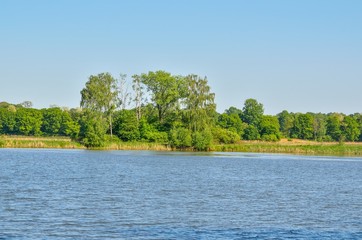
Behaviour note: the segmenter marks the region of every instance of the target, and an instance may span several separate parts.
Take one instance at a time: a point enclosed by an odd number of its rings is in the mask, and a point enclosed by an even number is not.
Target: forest
[[[19,104],[13,104],[5,102],[0,102],[0,135],[51,136],[67,136],[89,148],[102,147],[107,142],[113,141],[134,142],[152,142],[166,145],[176,149],[186,149],[202,151],[206,151],[214,144],[228,144],[237,143],[241,140],[256,140],[276,142],[282,138],[312,140],[322,142],[362,142],[362,113],[348,115],[341,113],[295,113],[285,110],[274,116],[264,114],[263,104],[254,99],[248,99],[243,103],[235,103],[235,105],[243,104],[242,109],[232,106],[221,113],[216,112],[215,94],[211,90],[207,78],[192,74],[185,76],[174,75],[162,70],[132,76],[130,83],[122,73],[117,79],[109,73],[102,73],[90,76],[84,87],[80,92],[81,98],[80,107],[71,109],[54,106],[42,109],[32,108],[32,104],[29,100]]]

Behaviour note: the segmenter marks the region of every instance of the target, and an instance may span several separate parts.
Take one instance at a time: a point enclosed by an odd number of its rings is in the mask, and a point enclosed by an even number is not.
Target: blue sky
[[[130,75],[163,69],[176,75],[196,74],[207,77],[212,90],[215,94],[219,113],[231,106],[242,108],[246,98],[254,98],[264,104],[266,114],[275,114],[285,109],[294,112],[342,112],[347,113],[362,112],[361,96],[362,84],[362,1],[305,0],[301,1],[277,0],[241,1],[205,1],[201,0],[167,1],[129,0],[77,1],[1,0],[0,5],[0,101],[19,103],[29,99],[38,108],[48,107],[53,104],[70,107],[79,107],[80,93],[90,75],[108,71],[116,76],[120,73]]]

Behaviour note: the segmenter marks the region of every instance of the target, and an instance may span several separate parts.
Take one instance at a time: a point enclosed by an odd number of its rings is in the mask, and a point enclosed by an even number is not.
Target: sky
[[[202,77],[207,76],[212,91],[216,94],[217,111],[222,112],[231,106],[242,109],[245,99],[254,98],[263,104],[266,114],[276,114],[284,110],[292,112],[342,112],[348,114],[362,111],[362,1],[308,0],[299,1],[281,0],[227,0],[223,1],[203,0],[151,0],[98,0],[65,0],[59,1],[37,0],[0,0],[0,101],[19,103],[30,100],[36,108],[45,108],[53,105],[78,108],[80,101],[80,92],[91,75],[109,71],[116,78],[120,73],[127,74],[129,83],[132,75],[162,70],[178,75],[196,74]]]

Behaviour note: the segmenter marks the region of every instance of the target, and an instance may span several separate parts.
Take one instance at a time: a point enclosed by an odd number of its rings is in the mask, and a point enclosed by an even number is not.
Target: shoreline
[[[358,157],[362,157],[362,143],[352,143],[320,142],[300,140],[295,139],[291,140],[282,139],[281,141],[277,142],[251,141],[240,141],[234,144],[215,144],[210,147],[209,152],[238,152],[261,153],[269,153],[292,154],[318,156],[335,156]],[[85,146],[66,137],[38,137],[16,136],[0,136],[0,148],[22,148],[67,149],[87,149]],[[164,144],[145,142],[107,142],[104,147],[95,148],[91,148],[88,150],[140,150],[163,151],[187,151],[192,152],[192,149],[176,150]]]

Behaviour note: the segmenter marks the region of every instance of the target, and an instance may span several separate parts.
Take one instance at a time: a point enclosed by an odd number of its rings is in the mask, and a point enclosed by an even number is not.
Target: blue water
[[[0,149],[0,239],[362,239],[362,158],[316,157],[233,153],[196,154],[184,153],[170,153],[139,151],[30,150],[25,149]]]

